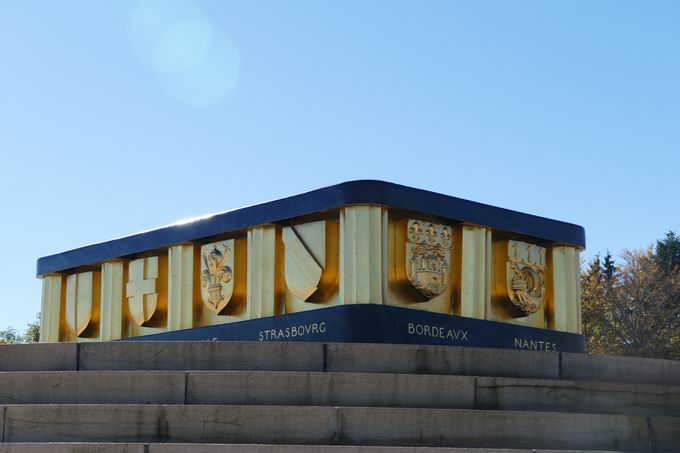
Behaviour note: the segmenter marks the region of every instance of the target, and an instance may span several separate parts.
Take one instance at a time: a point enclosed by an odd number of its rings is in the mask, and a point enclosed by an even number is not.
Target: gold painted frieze
[[[585,245],[582,228],[441,195],[380,182],[352,182],[258,206],[231,211],[118,240],[44,258],[38,261],[38,276],[43,279],[43,341],[84,341],[117,339],[258,319],[351,304],[376,304],[454,316],[575,332],[580,331],[579,252]]]

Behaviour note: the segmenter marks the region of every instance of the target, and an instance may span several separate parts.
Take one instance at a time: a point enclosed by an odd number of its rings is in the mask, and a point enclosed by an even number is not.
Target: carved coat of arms
[[[69,330],[77,336],[88,337],[87,332],[93,323],[90,321],[97,321],[99,317],[99,293],[98,289],[100,276],[99,272],[94,272],[90,271],[76,274],[69,275],[67,278],[65,300],[65,320]]]
[[[511,240],[508,244],[506,283],[510,300],[518,309],[526,315],[533,314],[543,308],[545,292],[546,249],[537,245]]]
[[[134,321],[140,326],[148,326],[157,309],[159,300],[157,280],[159,276],[159,257],[153,256],[154,257],[140,258],[130,262],[129,267],[129,280],[126,287],[126,291],[130,313]]]
[[[452,232],[450,227],[444,225],[416,220],[408,220],[407,229],[406,254],[407,277],[412,286],[423,296],[427,299],[431,299],[441,294],[448,289],[450,285]]]
[[[234,257],[233,259],[234,240],[222,241],[202,246],[201,251],[201,291],[202,299],[207,308],[218,314],[226,307],[232,296],[234,287],[233,276]]]

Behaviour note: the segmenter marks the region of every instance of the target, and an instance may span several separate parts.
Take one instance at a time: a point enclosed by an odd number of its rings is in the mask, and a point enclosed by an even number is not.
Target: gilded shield
[[[410,283],[424,298],[431,299],[438,296],[447,290],[450,285],[452,234],[451,228],[445,225],[415,220],[408,220],[407,229],[406,254],[406,272]]]
[[[545,293],[546,249],[536,245],[518,241],[508,240],[506,271],[506,284],[509,300],[525,315],[533,314],[543,308]]]
[[[201,291],[202,299],[206,307],[212,311],[219,314],[227,305],[231,299],[234,288],[233,270],[234,266],[234,240],[228,240],[205,245],[201,247]]]
[[[95,327],[99,318],[99,304],[100,292],[99,287],[100,273],[92,271],[69,275],[67,278],[65,300],[65,321],[70,331],[78,337],[87,337],[91,335],[93,330],[88,327]]]
[[[154,257],[140,258],[130,262],[128,267],[129,279],[126,288],[126,292],[130,314],[135,323],[140,326],[146,326],[156,312],[158,304],[157,282],[159,275],[159,257]]]
[[[323,220],[301,224],[293,225],[282,228],[282,240],[285,246],[284,257],[285,280],[287,288],[292,295],[303,301],[315,303],[325,301],[337,290],[338,278],[338,227],[337,222]]]

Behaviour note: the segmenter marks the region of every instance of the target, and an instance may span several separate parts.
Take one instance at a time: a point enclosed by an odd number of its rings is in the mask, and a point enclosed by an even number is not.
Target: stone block
[[[562,353],[561,370],[561,377],[565,379],[614,382],[623,382],[649,384],[674,385],[680,385],[680,361],[616,356],[603,356],[584,354]]]
[[[179,404],[183,404],[185,393],[185,372],[148,371],[144,372],[38,372],[0,373],[0,404]]]
[[[278,372],[275,377],[269,372],[198,371],[187,374],[187,403],[192,404],[251,404],[337,406],[374,406],[452,408],[474,408],[474,378],[461,376],[356,373]]]
[[[680,418],[676,417],[651,417],[649,420],[649,427],[651,440],[650,445],[650,451],[676,452],[680,451]]]
[[[313,444],[330,444],[334,442],[336,422],[336,409],[331,407],[238,406],[129,405],[17,405],[7,407],[5,419],[5,442],[154,442],[251,443]]]
[[[79,365],[81,370],[260,370],[323,371],[323,345],[318,343],[270,343],[248,342],[149,342],[134,342],[86,343],[80,344]]]
[[[634,451],[647,451],[649,441],[646,417],[634,416],[522,412],[453,410],[444,409],[338,408],[339,443],[357,445],[375,444],[389,446],[431,446],[481,448],[573,449],[586,450],[592,449]],[[664,443],[675,433],[664,433]]]
[[[476,409],[497,410],[549,411],[638,415],[671,415],[680,416],[680,387],[563,380],[542,380],[511,378],[478,377],[476,383]]]
[[[0,453],[145,453],[145,444],[108,443],[36,443],[32,444],[22,443],[12,443],[8,444],[0,444]]]
[[[7,371],[73,371],[77,369],[77,344],[73,343],[39,343],[33,344],[0,345],[0,372]]]
[[[499,349],[403,345],[375,344],[331,344],[327,346],[327,371],[356,372],[437,374],[518,377],[559,378],[559,353]]]
[[[528,450],[506,449],[501,450],[495,449],[440,448],[418,447],[392,447],[370,446],[341,446],[319,445],[255,445],[221,444],[150,444],[147,453],[267,453],[541,453]],[[562,451],[558,453],[570,453]]]
[[[433,447],[559,449],[645,451],[653,444],[658,451],[670,451],[678,445],[680,428],[677,418],[587,414],[403,408],[273,406],[88,405],[7,405],[4,430],[6,442],[143,442],[271,444],[416,446]]]

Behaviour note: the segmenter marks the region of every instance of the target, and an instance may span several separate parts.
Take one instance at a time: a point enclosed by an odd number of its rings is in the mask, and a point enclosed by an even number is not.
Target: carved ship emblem
[[[507,278],[508,295],[512,303],[526,315],[533,314],[543,308],[545,292],[545,259],[546,249],[539,246],[517,241],[509,241],[508,247]]]
[[[452,239],[451,228],[444,225],[418,221],[409,219],[407,227],[406,259],[407,275],[412,286],[427,299],[431,299],[440,295],[448,289],[450,284],[450,262]]]

